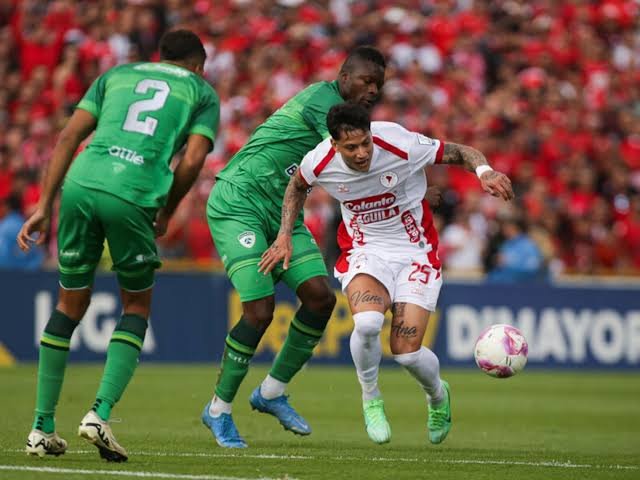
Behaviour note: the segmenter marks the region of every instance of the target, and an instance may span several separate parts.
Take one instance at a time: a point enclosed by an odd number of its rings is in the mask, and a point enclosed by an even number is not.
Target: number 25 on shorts
[[[430,276],[432,271],[430,266],[417,263],[418,262],[412,262],[412,267],[414,267],[408,277],[408,280],[413,282],[418,281],[423,284],[428,284]]]

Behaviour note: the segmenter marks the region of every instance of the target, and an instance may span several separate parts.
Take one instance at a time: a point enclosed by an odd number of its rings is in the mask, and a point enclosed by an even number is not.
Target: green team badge
[[[242,233],[237,237],[239,242],[243,247],[248,248],[252,248],[255,243],[256,237],[254,232],[250,231],[246,231]]]

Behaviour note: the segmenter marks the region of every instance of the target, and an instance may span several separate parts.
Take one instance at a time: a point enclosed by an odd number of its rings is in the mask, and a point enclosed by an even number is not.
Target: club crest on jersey
[[[387,171],[389,172],[384,172],[380,177],[380,181],[383,186],[387,188],[390,188],[396,185],[398,181],[398,177],[396,173],[391,171]]]
[[[340,193],[347,193],[349,192],[349,188],[345,185],[343,184],[339,184],[337,188],[337,191]]]
[[[299,167],[298,166],[296,163],[292,164],[288,167],[285,170],[286,175],[290,177],[294,175]]]
[[[243,247],[248,248],[252,248],[255,243],[256,237],[254,232],[250,231],[246,231],[242,233],[237,237],[239,242]]]

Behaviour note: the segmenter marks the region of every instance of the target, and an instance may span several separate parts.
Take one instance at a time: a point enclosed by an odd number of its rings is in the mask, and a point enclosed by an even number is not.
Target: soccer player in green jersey
[[[292,239],[296,253],[285,272],[280,264],[269,276],[258,272],[258,264],[263,253],[276,238],[280,225],[282,199],[290,177],[295,173],[304,155],[329,135],[326,124],[327,111],[334,105],[347,101],[359,104],[370,110],[379,99],[384,82],[386,64],[383,55],[373,47],[355,48],[344,62],[335,81],[315,83],[298,93],[256,129],[248,142],[219,174],[208,201],[207,214],[212,235],[229,277],[241,299],[243,314],[227,336],[220,373],[212,400],[206,405],[202,414],[202,422],[210,428],[218,444],[224,447],[241,448],[248,446],[238,432],[231,415],[231,405],[261,338],[272,320],[274,311],[274,284],[281,280],[294,290],[302,303],[291,323],[286,340],[265,380],[253,392],[250,399],[252,408],[275,416],[284,428],[300,435],[312,433],[307,423],[290,405],[285,394],[285,387],[311,356],[322,335],[335,303],[335,295],[330,287],[323,258],[301,215],[297,220]]]
[[[25,252],[32,243],[43,244],[48,229],[54,198],[64,178],[59,217],[58,248],[60,283],[58,303],[44,330],[40,345],[35,418],[26,446],[27,453],[42,456],[46,454],[61,455],[68,445],[55,431],[54,415],[63,381],[71,336],[89,306],[95,269],[102,253],[105,237],[108,242],[121,293],[123,312],[109,343],[105,367],[94,405],[81,421],[78,434],[97,447],[102,458],[116,462],[127,461],[127,452],[116,441],[108,422],[112,408],[118,402],[134,373],[147,329],[155,270],[160,266],[154,236],[162,235],[172,214],[199,174],[206,155],[212,148],[219,121],[219,98],[211,86],[201,77],[206,56],[202,43],[194,33],[184,29],[166,33],[160,41],[160,62],[138,63],[114,67],[96,80],[80,102],[58,139],[45,180],[41,199],[36,211],[24,224],[16,240]],[[172,156],[186,143],[184,156],[173,173],[169,166]],[[95,129],[94,137],[71,165],[73,156],[82,141]]]

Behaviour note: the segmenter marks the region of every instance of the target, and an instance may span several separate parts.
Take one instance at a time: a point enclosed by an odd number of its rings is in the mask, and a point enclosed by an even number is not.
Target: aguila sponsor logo
[[[396,199],[396,196],[391,193],[382,194],[358,199],[345,201],[343,204],[347,209],[353,212],[359,213],[386,208],[392,206]]]
[[[358,219],[359,223],[364,225],[383,221],[396,216],[399,214],[399,207],[396,206],[391,208],[383,210],[380,210],[358,214]]]

